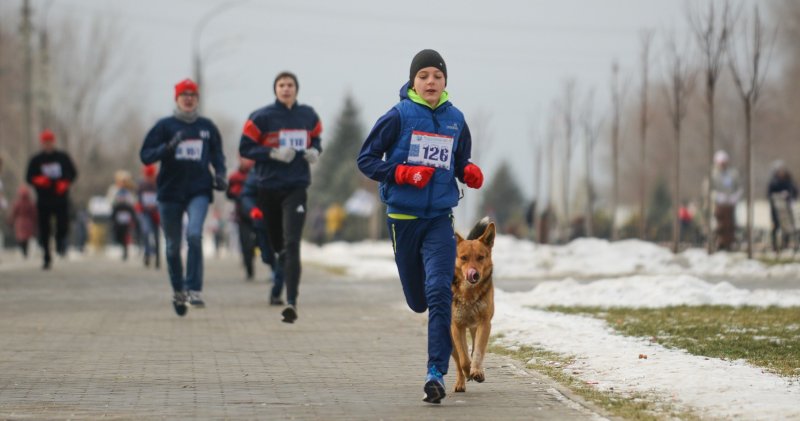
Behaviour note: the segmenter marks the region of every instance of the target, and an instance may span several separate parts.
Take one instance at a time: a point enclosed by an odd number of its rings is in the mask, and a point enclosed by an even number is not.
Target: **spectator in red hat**
[[[40,133],[41,152],[32,157],[28,164],[26,179],[35,189],[37,193],[37,201],[39,236],[39,243],[44,252],[43,270],[50,269],[52,260],[49,243],[52,219],[56,219],[56,230],[55,234],[56,252],[63,257],[66,253],[67,247],[69,193],[72,184],[78,175],[72,160],[68,154],[55,148],[55,134],[50,130],[45,130]]]
[[[189,305],[196,308],[206,307],[200,295],[203,287],[203,267],[202,232],[209,205],[213,199],[213,189],[224,191],[227,187],[226,169],[221,136],[216,126],[210,119],[200,116],[197,109],[199,102],[199,92],[196,83],[188,78],[175,85],[174,94],[176,108],[171,116],[160,119],[146,135],[140,153],[142,164],[149,165],[160,161],[160,172],[157,178],[157,198],[160,217],[166,240],[166,258],[170,280],[173,290],[173,306],[178,316],[185,316]],[[185,275],[181,258],[181,244],[183,237],[183,217],[185,213],[188,217],[185,235],[188,247]],[[208,167],[213,167],[213,174]]]

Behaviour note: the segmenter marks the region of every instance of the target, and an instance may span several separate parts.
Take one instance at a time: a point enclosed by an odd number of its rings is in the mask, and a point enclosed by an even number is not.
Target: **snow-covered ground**
[[[588,317],[548,312],[534,308],[551,305],[618,307],[659,307],[684,304],[689,305],[713,304],[800,307],[800,289],[769,290],[736,288],[724,278],[749,279],[756,286],[760,280],[778,277],[795,281],[800,288],[800,264],[789,264],[769,267],[738,254],[720,253],[709,256],[702,250],[690,250],[677,255],[654,244],[631,240],[612,243],[595,239],[581,239],[564,246],[542,246],[500,235],[496,240],[493,256],[496,279],[541,279],[534,289],[524,292],[497,291],[493,333],[502,335],[501,343],[510,347],[529,345],[576,357],[575,363],[563,369],[599,388],[624,394],[636,392],[655,395],[656,399],[692,407],[702,415],[734,419],[800,419],[800,382],[765,372],[742,361],[730,361],[694,356],[682,351],[667,349],[644,338],[625,337],[614,332],[604,321]],[[304,260],[340,268],[352,279],[374,279],[397,278],[391,244],[387,242],[365,242],[356,244],[334,243],[320,247],[304,244]],[[800,331],[799,324],[786,328]]]

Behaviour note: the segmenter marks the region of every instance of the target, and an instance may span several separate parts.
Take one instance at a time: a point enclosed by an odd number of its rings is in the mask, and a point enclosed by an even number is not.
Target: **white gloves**
[[[270,151],[269,157],[272,159],[286,163],[289,163],[295,158],[296,152],[293,148],[286,146],[274,148]]]
[[[304,155],[304,157],[309,164],[313,164],[317,162],[319,159],[320,152],[317,149],[312,147],[305,150]]]

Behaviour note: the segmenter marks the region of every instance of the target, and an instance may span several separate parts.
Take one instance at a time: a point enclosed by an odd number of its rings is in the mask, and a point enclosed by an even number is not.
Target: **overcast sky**
[[[300,0],[289,2],[250,0],[56,0],[50,6],[48,19],[69,18],[89,23],[94,18],[111,19],[130,41],[130,50],[125,52],[139,73],[141,92],[136,92],[146,117],[154,119],[169,113],[173,106],[172,85],[192,73],[193,33],[201,19],[225,3],[230,5],[211,17],[198,40],[204,60],[204,87],[201,97],[211,115],[224,114],[241,126],[251,111],[273,101],[272,84],[275,73],[287,69],[299,75],[299,101],[315,107],[328,131],[322,133],[330,135],[345,94],[351,92],[361,110],[365,131],[397,101],[399,87],[407,80],[411,58],[419,49],[434,48],[442,54],[448,66],[448,89],[452,102],[464,112],[473,132],[478,153],[477,161],[490,175],[502,159],[510,160],[528,198],[533,194],[531,133],[540,127],[568,77],[576,80],[580,91],[597,90],[598,110],[605,107],[612,60],[618,59],[631,89],[638,85],[639,32],[644,29],[685,31],[684,2],[677,0],[610,0],[438,1]],[[238,133],[226,136],[225,142],[238,142]],[[47,2],[33,0],[34,7],[41,11]],[[485,128],[475,134],[481,119]],[[654,50],[664,42],[655,39]]]

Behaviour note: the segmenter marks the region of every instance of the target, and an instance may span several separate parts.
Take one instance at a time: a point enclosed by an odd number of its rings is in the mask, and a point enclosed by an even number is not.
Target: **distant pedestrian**
[[[256,240],[252,222],[249,215],[245,214],[242,207],[240,199],[241,193],[248,175],[254,164],[252,160],[241,157],[238,169],[231,174],[228,180],[228,187],[226,191],[226,197],[234,202],[234,210],[233,219],[237,226],[240,250],[247,280],[252,281],[254,277],[254,267],[253,262],[255,254]]]
[[[322,150],[320,137],[322,126],[318,116],[312,107],[297,102],[299,87],[297,77],[291,72],[280,72],[274,80],[273,87],[276,98],[275,102],[253,112],[249,117],[244,127],[239,150],[241,155],[256,161],[254,170],[258,178],[258,205],[266,221],[271,246],[279,255],[279,265],[283,265],[287,294],[287,306],[282,312],[283,322],[292,323],[298,318],[297,301],[301,272],[300,245],[307,212],[307,189],[311,183],[310,164],[316,163]]]
[[[9,218],[9,224],[13,227],[16,243],[25,258],[28,258],[29,240],[35,235],[37,227],[37,210],[28,187],[21,185],[18,189],[17,194],[12,203]]]
[[[74,243],[76,250],[80,253],[84,253],[86,244],[89,237],[89,233],[90,217],[88,211],[85,209],[80,209],[76,212],[73,224],[74,226]]]
[[[137,227],[136,214],[134,207],[131,203],[133,202],[133,193],[125,189],[121,189],[117,191],[116,196],[112,204],[111,222],[114,241],[122,247],[122,260],[126,261],[128,258],[129,245],[132,239],[132,234]]]
[[[149,267],[152,259],[156,269],[160,269],[160,216],[158,210],[158,204],[157,169],[155,164],[142,166],[142,179],[138,182],[136,210],[140,239],[143,249],[144,266]]]
[[[793,178],[782,160],[778,160],[772,163],[772,173],[768,185],[767,197],[769,201],[770,205],[772,225],[771,238],[773,250],[777,252],[788,244],[790,239],[797,241],[797,238],[792,238],[796,230],[796,224],[792,207],[794,202],[798,196],[798,190]]]
[[[28,164],[26,175],[26,181],[36,188],[37,200],[39,244],[43,251],[43,269],[47,270],[51,268],[52,258],[50,248],[51,226],[53,217],[57,221],[55,234],[56,252],[62,257],[66,255],[67,249],[67,236],[69,228],[69,192],[73,182],[77,177],[77,171],[68,153],[55,149],[56,136],[51,130],[45,130],[40,133],[41,152],[32,157]]]
[[[428,350],[427,373],[424,388],[426,402],[439,403],[445,396],[444,376],[447,372],[452,349],[450,332],[452,292],[451,285],[455,268],[456,250],[453,211],[459,200],[458,178],[470,188],[481,188],[483,175],[479,167],[471,162],[471,135],[463,115],[450,101],[446,88],[447,70],[443,58],[435,50],[422,50],[412,59],[408,81],[400,90],[400,101],[378,120],[364,142],[357,161],[359,169],[368,177],[380,183],[381,198],[387,205],[387,223],[393,243],[396,263],[408,306],[418,314],[428,310]]]
[[[3,187],[2,179],[0,179],[0,211],[5,211],[8,207],[8,203],[5,194],[4,185]],[[3,161],[1,157],[0,158],[0,176],[2,173],[2,167]]]
[[[735,215],[735,208],[743,193],[738,171],[730,165],[729,155],[724,150],[718,150],[714,156],[715,167],[712,172],[711,186],[714,203],[714,216],[716,220],[716,247],[720,250],[731,250],[735,242],[735,230],[736,226]]]
[[[695,240],[694,225],[694,219],[695,213],[692,206],[688,200],[684,200],[678,210],[678,217],[681,229],[681,237],[688,240],[690,244],[694,244]]]
[[[270,267],[272,272],[272,286],[269,296],[269,304],[275,306],[285,305],[282,297],[284,281],[283,271],[284,269],[282,265],[277,264],[277,257],[270,244],[269,239],[267,225],[263,212],[257,205],[258,195],[258,183],[256,174],[251,171],[248,175],[244,182],[240,193],[239,200],[241,207],[242,216],[247,218],[251,221],[255,241],[260,251],[261,261],[266,265]]]
[[[325,230],[328,241],[342,241],[342,231],[347,215],[344,208],[337,202],[333,202],[326,210],[325,215]]]
[[[220,132],[211,120],[198,115],[197,109],[199,98],[198,86],[187,78],[175,85],[174,97],[176,105],[173,115],[159,120],[146,136],[140,152],[142,164],[148,165],[160,161],[160,171],[157,181],[158,192],[157,197],[161,220],[166,240],[166,256],[169,276],[173,291],[173,306],[179,316],[185,315],[189,305],[200,309],[206,305],[200,294],[203,287],[203,267],[202,234],[209,204],[213,199],[212,189],[224,191],[227,186],[225,160]],[[184,213],[188,215],[186,238],[188,246],[185,276],[181,260],[182,224]],[[214,167],[214,174],[209,170],[209,166]]]

